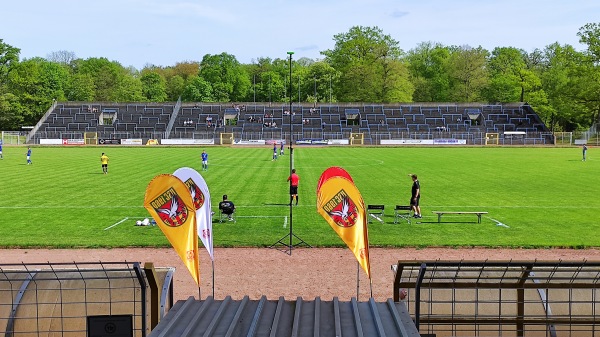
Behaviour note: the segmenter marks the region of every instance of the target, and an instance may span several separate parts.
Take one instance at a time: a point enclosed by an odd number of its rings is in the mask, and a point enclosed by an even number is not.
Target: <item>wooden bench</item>
[[[478,223],[481,223],[481,218],[482,214],[488,214],[488,212],[484,211],[433,211],[431,212],[438,215],[438,224],[439,222],[440,224],[442,215],[447,214],[473,214],[477,215],[478,219]]]

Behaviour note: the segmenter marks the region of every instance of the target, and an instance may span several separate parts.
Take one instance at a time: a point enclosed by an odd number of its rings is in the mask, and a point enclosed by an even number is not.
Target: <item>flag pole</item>
[[[214,260],[211,260],[212,264],[212,295],[214,299],[215,293],[215,273],[214,264]]]
[[[360,265],[358,261],[357,262],[357,301],[359,300],[360,284],[359,279],[360,281]]]

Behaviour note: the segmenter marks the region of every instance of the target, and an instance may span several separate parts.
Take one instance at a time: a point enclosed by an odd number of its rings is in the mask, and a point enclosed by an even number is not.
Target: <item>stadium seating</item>
[[[65,102],[59,104],[43,118],[33,130],[30,138],[35,142],[45,138],[83,138],[84,132],[96,132],[98,138],[141,138],[145,140],[152,138],[178,138],[211,139],[218,143],[221,133],[233,133],[235,139],[276,139],[289,137],[290,121],[293,125],[294,138],[348,139],[351,133],[363,133],[365,145],[378,144],[383,139],[466,139],[468,144],[485,145],[486,133],[499,133],[500,144],[552,144],[553,137],[541,119],[529,105],[522,103],[499,104],[455,103],[370,104],[294,104],[291,112],[289,104],[261,103],[182,103],[135,103]],[[504,137],[504,132],[526,132],[525,137]]]

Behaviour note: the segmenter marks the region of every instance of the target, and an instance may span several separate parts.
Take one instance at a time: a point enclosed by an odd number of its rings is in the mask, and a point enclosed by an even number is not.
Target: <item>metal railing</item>
[[[73,334],[84,336],[88,333],[89,319],[105,319],[102,317],[119,317],[129,321],[134,336],[145,336],[149,333],[148,318],[147,283],[142,269],[138,263],[114,262],[100,262],[96,263],[49,263],[27,264],[0,264],[0,333],[7,337],[52,333],[60,335]]]
[[[393,288],[395,301],[405,301],[419,331],[440,336],[597,336],[600,331],[600,297],[598,293],[600,286],[600,262],[581,261],[577,262],[555,261],[429,261],[403,260],[392,266],[395,275]]]

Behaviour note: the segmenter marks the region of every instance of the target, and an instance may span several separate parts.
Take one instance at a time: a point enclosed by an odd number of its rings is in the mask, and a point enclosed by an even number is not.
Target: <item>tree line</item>
[[[290,101],[322,103],[331,102],[396,103],[421,102],[528,102],[553,131],[570,131],[587,129],[600,118],[600,23],[590,23],[582,26],[577,34],[586,49],[578,52],[572,45],[555,43],[530,52],[512,47],[497,47],[490,51],[481,47],[461,46],[447,46],[433,42],[422,42],[411,50],[403,51],[398,42],[377,27],[356,26],[333,37],[335,43],[333,49],[322,51],[322,59],[260,57],[247,64],[240,63],[235,56],[227,53],[204,55],[201,61],[183,61],[171,66],[146,65],[140,70],[100,57],[82,59],[68,51],[56,51],[46,56],[20,60],[20,49],[0,41],[0,130],[19,130],[22,126],[35,125],[54,101],[147,102],[173,102],[179,99],[189,102],[286,102]],[[293,74],[290,79],[290,60]]]

